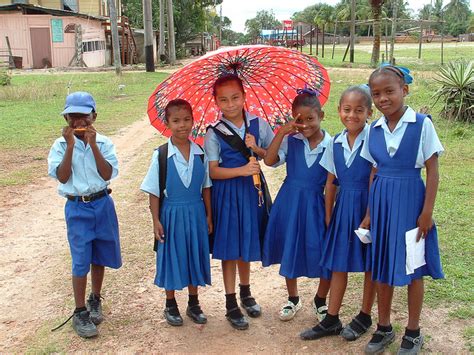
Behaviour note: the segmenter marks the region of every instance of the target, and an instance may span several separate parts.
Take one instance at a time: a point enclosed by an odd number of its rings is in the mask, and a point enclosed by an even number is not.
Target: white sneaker
[[[327,305],[324,305],[318,308],[315,303],[314,299],[313,298],[312,304],[314,312],[320,322],[326,317],[328,309]]]
[[[284,305],[280,311],[279,316],[280,320],[284,321],[288,321],[292,319],[293,319],[296,314],[302,307],[302,303],[301,298],[298,303],[295,305],[292,301],[288,301],[286,305]]]

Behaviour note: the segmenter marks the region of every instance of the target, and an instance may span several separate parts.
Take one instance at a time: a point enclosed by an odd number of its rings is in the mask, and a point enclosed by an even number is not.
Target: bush
[[[11,81],[11,75],[7,72],[9,71],[0,70],[0,86],[5,86],[10,85]]]
[[[471,123],[474,122],[474,61],[460,60],[449,62],[445,67],[441,67],[439,73],[434,79],[440,86],[433,96],[437,101],[441,99],[444,103],[441,112],[441,116],[450,120],[467,122]]]

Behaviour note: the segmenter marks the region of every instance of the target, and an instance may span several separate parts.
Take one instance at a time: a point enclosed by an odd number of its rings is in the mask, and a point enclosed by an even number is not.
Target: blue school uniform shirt
[[[350,147],[348,142],[347,131],[348,130],[344,129],[339,136],[332,138],[327,147],[320,161],[320,165],[326,169],[330,173],[337,177],[337,173],[334,161],[334,143],[342,144],[344,156],[345,164],[348,169],[351,166],[357,156],[357,152],[359,148],[365,141],[369,131],[370,127],[367,123],[364,128],[355,139],[352,149]]]
[[[259,137],[257,145],[265,149],[269,146],[274,137],[274,133],[268,123],[264,120],[248,112],[245,112],[245,118],[247,121],[247,126],[250,126],[250,121],[255,119],[259,120],[258,124],[259,130]],[[209,161],[217,161],[221,162],[220,155],[220,146],[218,138],[213,130],[209,129],[207,132],[204,145],[206,153],[208,157]],[[245,141],[245,123],[240,128],[222,116],[221,120],[225,122],[232,127],[233,130]]]
[[[173,145],[170,138],[168,141],[168,159],[172,157],[179,176],[182,182],[186,188],[189,188],[192,178],[194,162],[194,156],[204,154],[201,148],[195,143],[191,141],[189,161],[187,161],[177,147]],[[158,163],[159,152],[157,148],[152,155],[152,160],[147,173],[141,185],[140,189],[145,192],[160,197],[159,174],[159,161]],[[203,181],[200,189],[211,187],[212,185],[209,175],[208,160],[206,156],[204,156],[204,162],[205,172]],[[166,188],[163,195],[167,196]]]
[[[310,168],[314,164],[317,159],[319,154],[327,147],[331,140],[331,136],[325,131],[323,131],[324,135],[322,140],[315,148],[311,150],[309,142],[307,138],[303,134],[299,133],[292,136],[295,138],[303,141],[304,145],[304,154],[307,167]],[[286,158],[288,153],[288,134],[283,139],[278,152],[279,162],[274,165],[274,167],[278,166],[286,162]]]
[[[100,175],[97,169],[96,162],[90,145],[86,143],[74,136],[75,142],[72,159],[72,170],[70,178],[65,184],[60,183],[58,187],[58,193],[63,196],[69,195],[76,196],[84,196],[99,192],[107,188],[109,181],[105,181]],[[66,141],[64,137],[60,137],[55,141],[50,150],[48,157],[48,175],[57,179],[57,169],[63,159],[67,146]],[[103,157],[112,166],[112,174],[111,179],[118,175],[118,162],[114,145],[110,139],[98,133],[96,135],[96,143]]]
[[[426,165],[423,163],[435,154],[441,155],[444,151],[444,149],[438,137],[431,119],[426,117],[423,122],[420,140],[416,159],[415,168],[422,168]],[[384,136],[386,144],[387,151],[392,158],[398,149],[408,124],[416,122],[416,113],[412,108],[408,107],[392,132],[388,127],[385,117],[383,116],[375,122],[375,126],[381,126],[384,132]],[[369,143],[370,135],[367,135],[366,140],[361,152],[361,156],[373,164],[374,168],[378,166],[369,151]]]

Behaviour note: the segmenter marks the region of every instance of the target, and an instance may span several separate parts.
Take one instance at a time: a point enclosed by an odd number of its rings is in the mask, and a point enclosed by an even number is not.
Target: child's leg
[[[412,280],[414,281],[408,286],[408,310],[409,316],[407,328],[411,330],[415,330],[419,329],[419,321],[421,313],[424,293],[424,284],[423,279]]]
[[[287,288],[289,297],[298,297],[298,290],[297,279],[295,278],[291,279],[289,278],[285,278]]]
[[[81,308],[85,307],[86,285],[87,287],[87,275],[85,276],[78,277],[73,275],[72,279],[73,289],[76,308]]]
[[[223,278],[225,290],[226,295],[227,294],[231,294],[235,293],[236,270],[236,261],[234,260],[223,260],[222,262]]]
[[[335,316],[339,314],[339,312],[347,285],[348,276],[347,272],[333,272],[332,277],[330,283],[330,298],[329,302],[328,313]]]
[[[376,294],[376,288],[375,284],[372,280],[372,276],[370,271],[365,273],[364,284],[363,295],[361,311],[370,316],[371,315],[372,307],[374,303]]]
[[[171,300],[175,299],[175,290],[165,290],[166,298],[167,300]]]
[[[316,296],[322,299],[325,299],[327,296],[329,292],[331,280],[329,279],[325,279],[321,278],[319,284]]]
[[[376,285],[377,294],[378,310],[379,319],[378,321],[379,325],[386,326],[390,326],[391,322],[390,320],[391,308],[392,301],[394,288],[386,284],[381,283],[377,282]]]
[[[105,268],[104,266],[96,265],[92,264],[91,269],[91,279],[92,287],[91,285],[92,293],[97,296],[100,296],[104,277]]]
[[[197,296],[198,294],[198,287],[190,285],[188,285],[188,291],[189,295],[192,295]]]
[[[186,313],[195,323],[199,324],[203,324],[207,323],[207,319],[202,310],[201,309],[198,298],[198,287],[192,285],[188,285],[189,298],[188,299],[188,305]]]
[[[226,317],[234,328],[242,330],[248,328],[248,323],[238,306],[235,290],[236,274],[237,260],[222,260],[223,277],[226,297]]]
[[[183,324],[183,320],[180,314],[178,306],[175,297],[175,290],[165,290],[166,298],[165,308],[164,312],[165,318],[168,323],[169,324],[173,326],[180,326]]]
[[[250,262],[245,262],[241,260],[238,260],[237,263],[238,267],[240,284],[243,285],[249,285],[250,283]]]
[[[237,264],[239,273],[240,285],[240,295],[241,303],[250,317],[256,317],[260,316],[261,312],[260,306],[256,302],[254,298],[252,297],[250,289],[250,262],[246,262],[238,259]]]

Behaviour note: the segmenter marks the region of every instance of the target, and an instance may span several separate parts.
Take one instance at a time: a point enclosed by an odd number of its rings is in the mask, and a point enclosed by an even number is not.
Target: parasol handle
[[[264,200],[262,188],[260,175],[258,174],[254,174],[253,176],[252,174],[253,182],[255,187],[258,191],[259,201],[259,207],[260,207],[264,204]],[[248,158],[250,162],[256,161],[256,157],[252,156]]]

